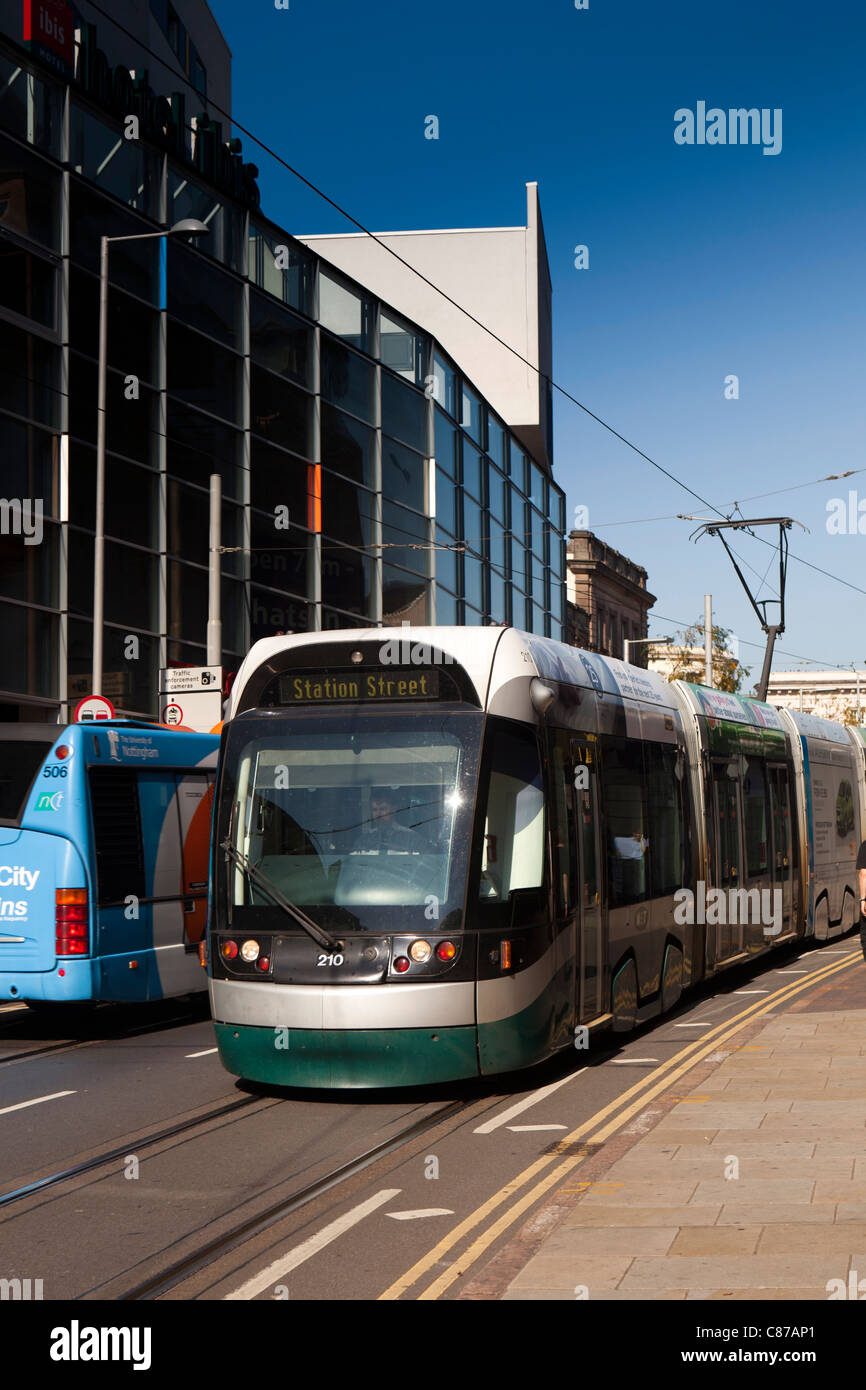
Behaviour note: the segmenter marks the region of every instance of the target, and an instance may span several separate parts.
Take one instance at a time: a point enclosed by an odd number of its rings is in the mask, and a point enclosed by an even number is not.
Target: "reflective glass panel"
[[[0,229],[5,229],[55,250],[60,249],[60,172],[22,146],[0,135]]]
[[[456,417],[456,377],[452,368],[438,353],[434,352],[433,361],[433,400],[452,417]]]
[[[321,411],[321,441],[322,461],[327,467],[368,486],[372,484],[372,448],[374,433],[371,429],[330,406],[323,405]]]
[[[311,329],[301,320],[279,307],[264,296],[250,291],[250,350],[253,360],[273,372],[301,385],[308,386],[310,375]]]
[[[422,454],[426,446],[426,424],[427,402],[422,394],[383,371],[382,376],[382,430],[403,441]]]
[[[98,117],[73,101],[71,105],[70,158],[72,169],[92,184],[96,184],[122,202],[149,217],[158,218],[161,160],[156,150],[142,141],[125,139],[122,125]]]
[[[482,444],[482,420],[480,400],[468,386],[464,384],[462,391],[462,402],[461,423],[463,427],[478,444]]]
[[[446,418],[437,407],[434,411],[434,455],[438,466],[444,470],[453,477],[457,477],[458,450],[459,438],[457,430]]]
[[[380,315],[380,359],[384,365],[413,384],[423,387],[425,383],[427,340],[414,329],[387,314],[383,309]]]
[[[0,125],[18,138],[55,157],[60,158],[64,88],[22,69],[19,64],[4,54],[0,54]]]
[[[394,499],[420,511],[424,509],[424,460],[422,455],[382,435],[382,488],[383,496]]]
[[[368,421],[373,418],[374,369],[371,363],[348,349],[344,345],[322,335],[321,340],[321,393],[323,398]]]
[[[331,276],[320,267],[319,276],[319,320],[324,327],[353,346],[366,351],[370,350],[372,306],[370,301]]]

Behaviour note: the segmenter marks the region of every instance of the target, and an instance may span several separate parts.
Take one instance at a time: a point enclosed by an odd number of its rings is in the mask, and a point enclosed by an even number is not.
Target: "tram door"
[[[725,899],[716,912],[707,912],[706,935],[708,954],[714,962],[721,962],[741,953],[743,949],[743,925],[738,911],[736,924],[730,922],[731,891],[739,888],[742,881],[742,820],[741,789],[736,761],[725,760],[712,763],[712,821],[713,887],[722,891]],[[731,775],[736,768],[737,776]]]
[[[788,770],[787,766],[770,766],[768,770],[772,826],[772,880],[774,889],[781,892],[782,921],[780,935],[786,935],[792,930],[793,918],[793,833]]]
[[[598,803],[598,750],[595,741],[572,740],[572,755],[576,767],[586,767],[586,776],[576,782],[574,824],[579,865],[579,939],[576,1013],[580,1022],[588,1022],[605,1011],[604,996],[605,953],[600,881],[601,862]]]

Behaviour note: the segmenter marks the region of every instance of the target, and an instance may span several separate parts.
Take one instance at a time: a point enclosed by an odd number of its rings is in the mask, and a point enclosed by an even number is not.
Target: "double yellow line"
[[[805,980],[786,985],[689,1044],[557,1143],[553,1151],[541,1157],[508,1183],[460,1223],[431,1250],[380,1295],[380,1300],[397,1300],[435,1267],[460,1241],[528,1185],[532,1185],[490,1225],[486,1227],[457,1259],[416,1297],[421,1301],[437,1299],[483,1255],[490,1245],[546,1193],[589,1156],[586,1147],[601,1145],[649,1102],[656,1098],[718,1047],[763,1014],[863,960],[859,947],[841,961],[819,968]],[[539,1176],[582,1139],[584,1152],[570,1155],[540,1178]]]

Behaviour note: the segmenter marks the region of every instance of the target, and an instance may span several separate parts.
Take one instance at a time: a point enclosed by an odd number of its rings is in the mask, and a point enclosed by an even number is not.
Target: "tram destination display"
[[[438,699],[440,695],[440,674],[437,670],[393,669],[388,670],[339,672],[297,672],[283,675],[279,680],[279,701],[281,705],[328,704],[352,702],[405,701]]]

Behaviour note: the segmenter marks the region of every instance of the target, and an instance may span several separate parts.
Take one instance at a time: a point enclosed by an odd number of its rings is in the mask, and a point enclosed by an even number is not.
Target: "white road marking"
[[[523,1112],[584,1072],[588,1069],[584,1067],[578,1071],[534,1092],[493,1119],[476,1128],[473,1132],[477,1134],[486,1134],[491,1132]]]
[[[657,1064],[660,1059],[650,1058],[629,1058],[627,1059],[619,1059],[614,1061],[613,1065],[649,1064],[650,1063]]]
[[[399,1194],[403,1189],[386,1189],[349,1211],[293,1250],[273,1262],[264,1270],[224,1297],[226,1301],[251,1300],[354,1226],[372,1212]]]
[[[755,990],[742,990],[734,991],[734,994],[741,995],[747,995],[764,994],[770,991],[766,989],[757,989]]]
[[[777,970],[775,973],[786,975],[791,975],[813,973],[808,970],[802,970],[792,969],[790,970]]]
[[[563,1124],[541,1124],[537,1125],[526,1125],[508,1126],[509,1130],[516,1132],[548,1131],[553,1130],[564,1130],[568,1127]]]
[[[77,1093],[75,1090],[66,1090],[30,1100],[0,1109],[0,1115],[9,1113]]]
[[[195,1058],[215,1054],[219,1049],[215,1047],[209,1049],[191,1054],[186,1054],[186,1059]]]
[[[419,1219],[447,1215],[453,1215],[454,1211],[450,1209],[420,1209],[411,1211],[385,1213],[390,1219],[401,1220],[406,1220]]]
[[[698,1022],[680,1023],[673,1025],[678,1028],[701,1027],[711,1026],[711,1021],[706,1021],[704,1022]]]

